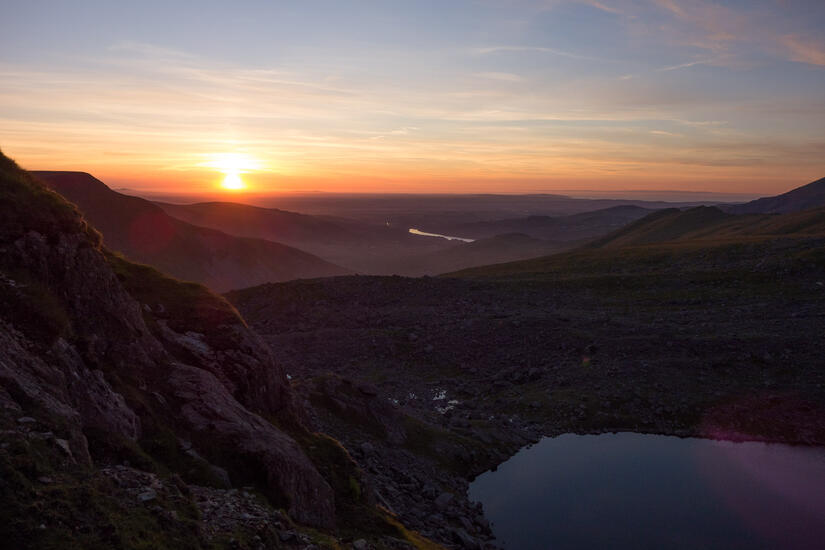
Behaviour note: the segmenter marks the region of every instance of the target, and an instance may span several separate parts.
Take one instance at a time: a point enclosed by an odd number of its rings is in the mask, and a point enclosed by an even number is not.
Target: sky
[[[363,0],[176,1],[0,0],[0,148],[27,169],[86,170],[110,185],[148,191],[197,192],[227,186],[262,192],[305,191],[354,192],[515,192],[650,189],[776,194],[825,176],[825,4],[820,0]]]

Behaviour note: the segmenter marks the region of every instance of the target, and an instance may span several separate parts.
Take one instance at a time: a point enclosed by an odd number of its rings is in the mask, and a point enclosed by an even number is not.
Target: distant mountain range
[[[462,224],[449,228],[450,234],[476,239],[511,233],[522,233],[537,239],[542,239],[560,243],[576,242],[594,238],[645,216],[655,210],[632,205],[621,205],[572,215],[556,217],[535,215],[526,217]]]
[[[171,216],[195,225],[217,229],[237,236],[259,238],[281,242],[316,255],[336,264],[345,265],[363,273],[382,274],[413,274],[407,267],[410,258],[417,257],[448,248],[453,244],[443,239],[411,235],[406,227],[399,227],[326,215],[310,215],[273,208],[267,208],[228,202],[212,202],[181,205],[183,204],[154,203]]]
[[[566,216],[535,216],[449,225],[441,223],[443,233],[473,239],[477,242],[459,244],[444,239],[411,235],[407,227],[412,221],[400,227],[332,216],[301,214],[278,209],[223,202],[213,202],[184,205],[157,202],[158,206],[171,216],[196,225],[218,229],[234,235],[276,240],[312,253],[338,264],[350,266],[364,273],[416,276],[436,274],[467,267],[525,259],[571,248],[642,217],[654,210],[633,205],[623,205]],[[593,201],[593,205],[602,205],[603,201]],[[422,215],[426,218],[429,214],[425,210]],[[461,220],[466,214],[456,216]]]
[[[304,251],[270,240],[237,237],[218,230],[193,225],[170,216],[158,206],[144,199],[115,192],[88,173],[36,171],[31,173],[79,207],[83,214],[103,235],[107,246],[133,260],[151,265],[182,279],[203,283],[216,290],[223,291],[269,282],[340,275],[353,272]]]
[[[755,239],[784,236],[793,237],[804,237],[825,234],[825,178],[780,195],[761,198],[742,205],[716,207],[712,206],[701,206],[684,210],[673,208],[656,211],[589,243],[587,248],[634,246],[679,241],[719,241],[743,239]]]
[[[825,178],[778,196],[762,198],[743,205],[732,207],[701,206],[687,209],[670,208],[656,211],[573,250],[557,254],[503,264],[476,267],[448,274],[460,277],[559,277],[627,270],[640,271],[664,268],[671,270],[705,264],[714,267],[785,263],[787,269],[796,262],[813,265],[825,258]],[[785,213],[749,213],[778,210]]]
[[[555,216],[538,214],[501,218],[504,211],[529,206],[531,197],[488,196],[444,196],[441,212],[431,196],[344,198],[344,209],[358,207],[359,220],[328,214],[307,214],[228,202],[210,202],[184,205],[149,201],[115,192],[88,174],[76,172],[34,172],[56,190],[80,206],[90,221],[102,231],[109,246],[135,260],[151,264],[181,278],[202,282],[220,291],[263,283],[344,274],[347,267],[366,274],[431,275],[480,266],[537,258],[577,247],[596,248],[632,246],[675,241],[758,238],[771,234],[789,234],[796,223],[805,224],[807,232],[816,231],[818,216],[790,221],[783,230],[773,218],[773,212],[794,212],[825,205],[825,178],[778,196],[758,199],[741,205],[700,206],[679,204],[577,199],[552,196],[536,196],[531,199],[547,208],[571,209],[576,213]],[[474,239],[470,244],[409,234],[408,227],[421,227],[428,231]],[[375,223],[383,210],[394,223]],[[330,209],[327,196],[315,208]],[[419,216],[430,224],[416,224]],[[578,211],[589,206],[595,210]]]

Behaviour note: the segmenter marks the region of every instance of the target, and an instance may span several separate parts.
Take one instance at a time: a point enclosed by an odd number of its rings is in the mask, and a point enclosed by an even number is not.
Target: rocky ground
[[[820,342],[825,331],[825,273],[779,273],[716,272],[664,277],[650,274],[580,277],[569,280],[480,281],[438,278],[350,277],[267,285],[228,295],[253,328],[267,340],[297,391],[312,407],[316,426],[340,440],[367,473],[384,505],[397,513],[407,525],[450,547],[478,548],[493,542],[481,509],[466,498],[468,481],[539,438],[569,432],[637,431],[693,436],[825,444],[825,371]]]
[[[76,536],[84,537],[91,546],[108,548],[131,547],[153,548],[157,547],[262,550],[276,548],[300,550],[319,550],[323,548],[384,549],[412,550],[417,547],[406,541],[390,536],[367,539],[344,539],[296,524],[284,511],[274,509],[261,492],[254,487],[226,488],[207,487],[187,482],[178,475],[161,475],[134,467],[127,462],[93,470],[79,467],[66,440],[59,438],[33,417],[18,417],[16,424],[0,431],[0,457],[18,466],[19,471],[33,478],[33,483],[27,487],[29,502],[28,518],[4,517],[11,522],[6,528],[25,530],[32,524],[35,535],[20,547],[14,539],[5,541],[13,547],[60,548],[74,546],[68,541]],[[3,489],[16,488],[20,480],[11,475],[2,477]]]

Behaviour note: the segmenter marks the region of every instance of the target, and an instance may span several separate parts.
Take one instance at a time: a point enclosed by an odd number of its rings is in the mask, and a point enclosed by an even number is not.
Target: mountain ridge
[[[150,264],[179,278],[203,283],[219,291],[223,291],[267,282],[346,274],[350,271],[304,251],[276,242],[259,239],[236,237],[215,229],[199,227],[169,216],[159,207],[144,199],[118,193],[88,173],[35,171],[31,173],[79,206],[89,220],[101,231],[108,246],[139,262]]]
[[[470,268],[442,275],[449,277],[488,277],[500,278],[547,274],[552,276],[608,273],[615,269],[636,271],[648,269],[677,270],[689,264],[698,269],[703,264],[706,269],[720,269],[727,265],[738,269],[747,265],[783,265],[798,262],[809,267],[819,262],[825,235],[825,207],[784,214],[729,214],[715,207],[698,207],[684,211],[675,209],[657,211],[606,236],[571,250],[547,256],[508,263]]]
[[[511,218],[486,222],[478,222],[458,225],[446,229],[450,234],[477,239],[490,237],[507,233],[524,233],[532,237],[557,242],[580,242],[603,234],[614,227],[635,221],[654,210],[633,205],[619,205],[596,210],[563,216],[533,215],[521,218]]]
[[[787,213],[800,211],[818,207],[825,206],[825,177],[808,184],[798,187],[779,195],[759,198],[744,204],[728,207],[729,212],[740,214],[755,213]]]

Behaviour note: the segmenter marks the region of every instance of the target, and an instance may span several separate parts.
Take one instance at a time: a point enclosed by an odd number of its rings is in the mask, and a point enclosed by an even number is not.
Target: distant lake
[[[802,549],[825,548],[825,449],[750,442],[736,443],[701,439],[627,433],[593,435],[566,435],[545,439],[513,456],[495,471],[482,474],[470,485],[469,498],[482,503],[499,544],[508,549],[738,549]]]
[[[437,237],[449,240],[454,240],[464,242],[473,242],[475,239],[463,238],[455,236],[450,236],[432,233],[424,232],[414,228],[410,228],[409,233],[422,236]]]

